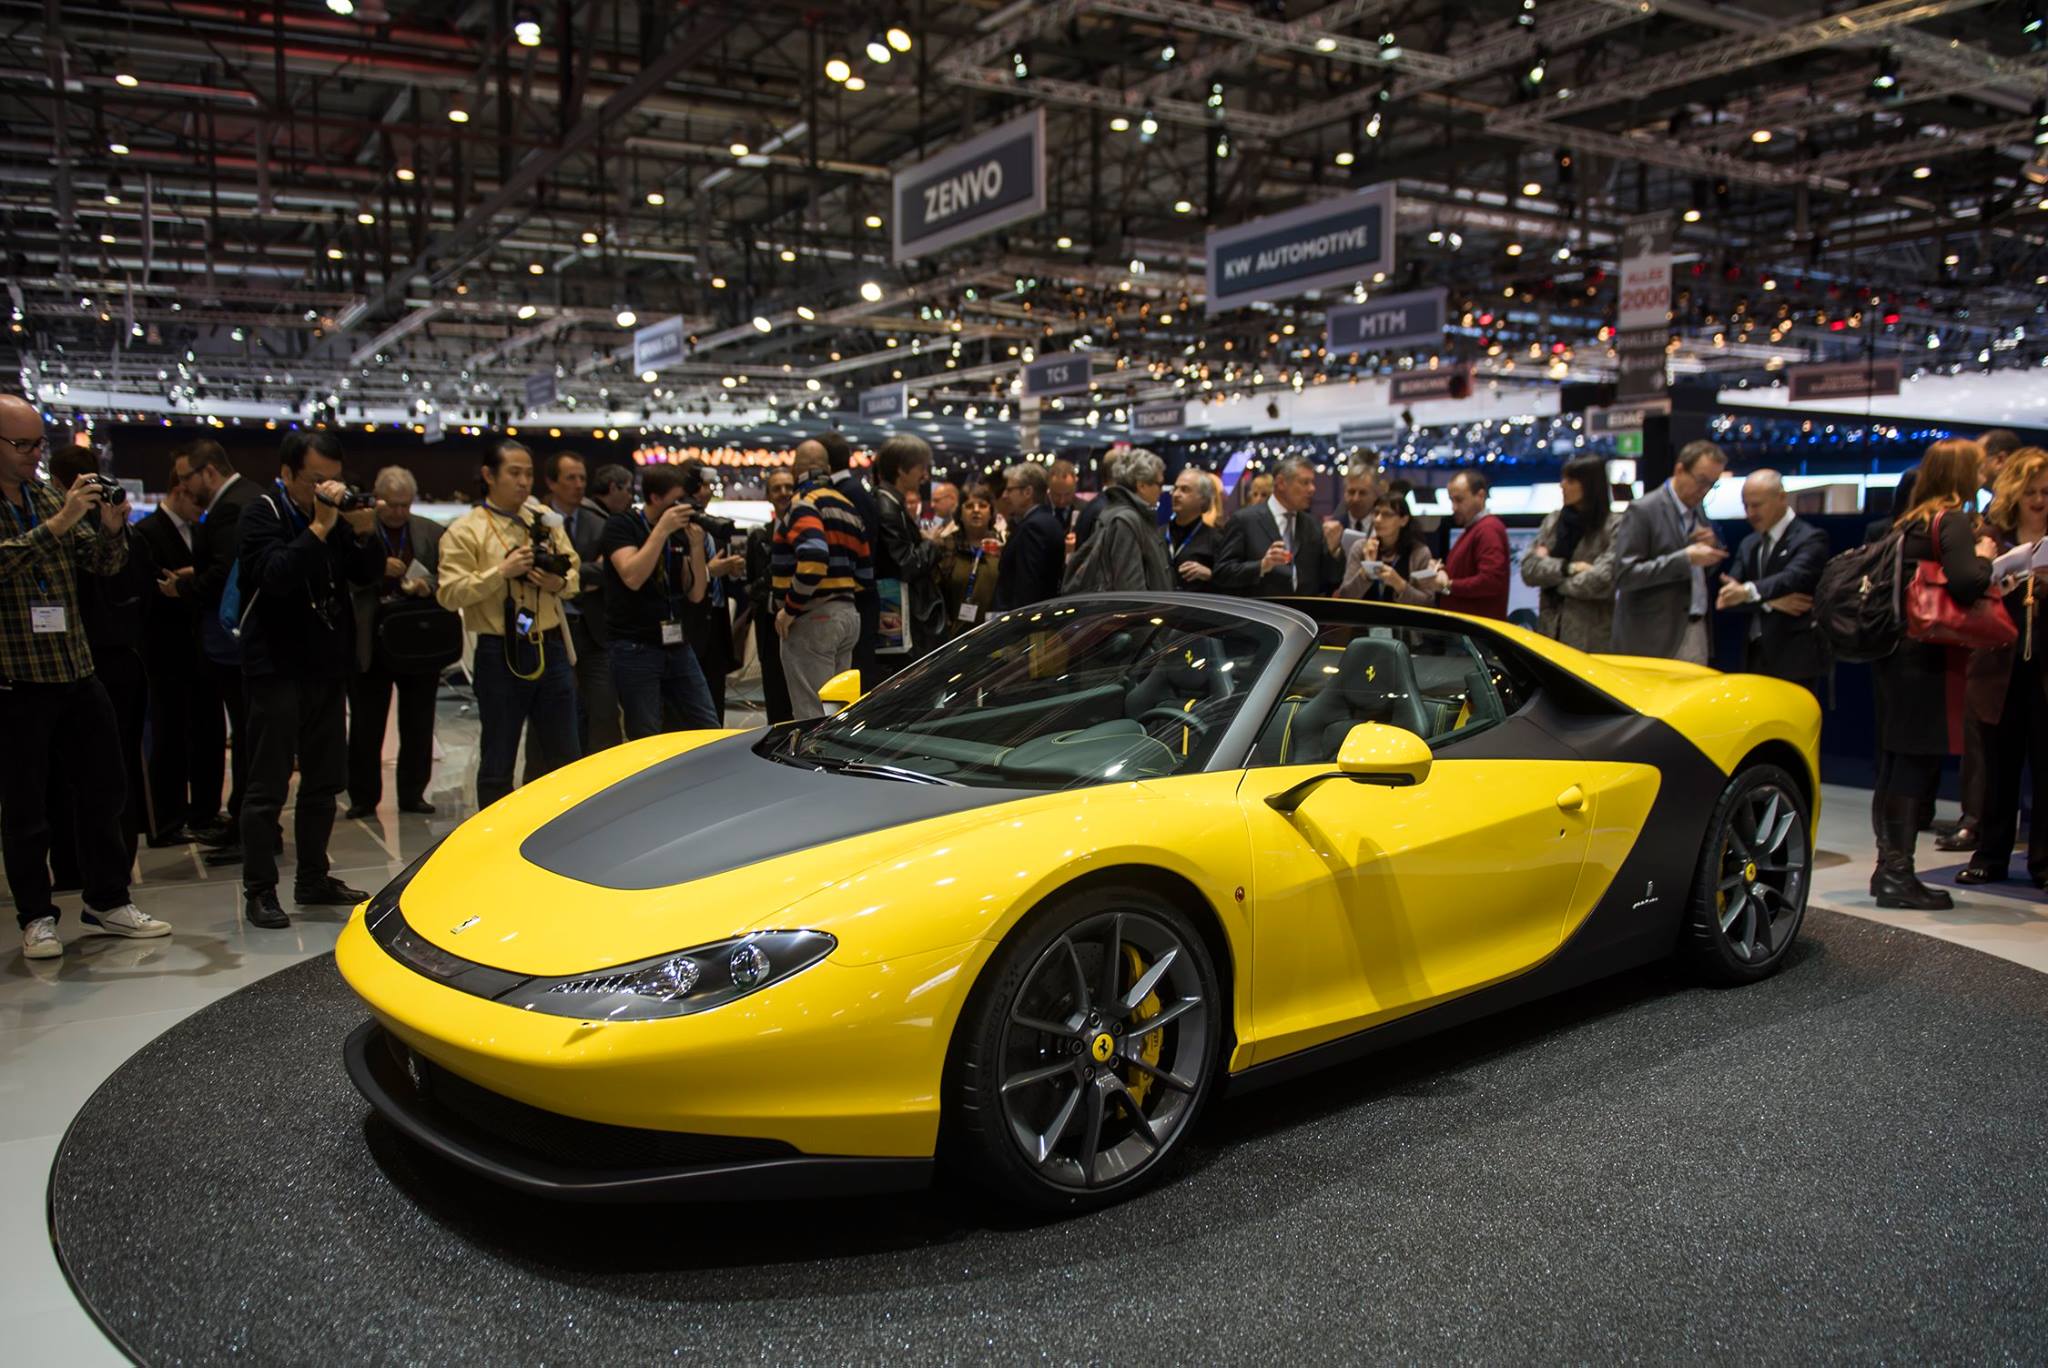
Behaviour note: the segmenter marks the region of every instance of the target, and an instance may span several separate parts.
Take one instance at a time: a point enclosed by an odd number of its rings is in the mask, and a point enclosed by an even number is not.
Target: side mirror
[[[820,688],[819,695],[821,702],[838,704],[842,707],[850,705],[862,696],[861,675],[857,669],[850,669],[831,677]]]
[[[1334,778],[1391,787],[1413,786],[1426,780],[1434,758],[1427,742],[1412,732],[1385,724],[1368,722],[1353,726],[1339,749],[1336,771],[1314,775],[1266,799],[1267,804],[1284,815],[1291,815],[1316,787]]]

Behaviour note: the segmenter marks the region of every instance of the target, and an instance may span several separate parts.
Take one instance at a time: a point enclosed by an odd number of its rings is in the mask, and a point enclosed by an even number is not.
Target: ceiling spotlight
[[[899,53],[909,53],[913,46],[912,36],[907,30],[898,24],[892,24],[885,32],[885,39],[888,45]]]
[[[845,81],[844,87],[847,91],[857,93],[865,90],[867,84],[863,78],[857,75],[852,75]]]
[[[469,122],[470,116],[465,110],[458,107],[449,109],[447,116],[449,121],[458,124],[463,124]]]
[[[842,83],[848,80],[852,72],[850,64],[844,56],[834,55],[827,60],[824,66],[824,73],[828,79],[836,83]]]
[[[1379,56],[1382,61],[1391,62],[1398,60],[1405,54],[1392,31],[1382,32],[1378,40]]]
[[[884,292],[881,285],[873,281],[864,281],[859,288],[859,292],[864,301],[871,302],[879,302],[883,297]]]
[[[1108,124],[1112,132],[1127,132],[1131,126],[1130,120],[1126,117],[1120,115],[1112,118]]]
[[[1754,130],[1750,135],[1750,139],[1754,144],[1768,144],[1774,136],[1771,129],[1761,127]]]
[[[395,169],[395,176],[399,181],[409,183],[416,180],[416,172],[408,166],[402,166]]]
[[[645,196],[645,200],[648,205],[658,207],[665,205],[666,201],[665,194],[659,190],[649,190]]]
[[[126,156],[130,154],[130,147],[123,142],[116,141],[108,143],[108,149],[111,154],[118,156]]]
[[[326,0],[327,8],[334,13],[345,17],[353,14],[355,9],[353,0]]]
[[[1523,184],[1521,192],[1524,197],[1535,197],[1541,194],[1543,188],[1539,182],[1530,181]]]
[[[1777,290],[1777,284],[1775,278],[1766,277],[1762,282],[1762,288],[1767,292]]]
[[[1316,40],[1314,46],[1318,52],[1326,53],[1334,51],[1338,45],[1334,37],[1324,36]]]
[[[1012,69],[1014,79],[1021,81],[1029,77],[1029,65],[1024,53],[1021,49],[1013,52],[1012,59]]]
[[[1684,221],[1688,223],[1695,223],[1699,222],[1702,216],[1700,210],[1694,206],[1684,211],[1682,216]]]
[[[1227,131],[1219,131],[1214,148],[1215,156],[1220,159],[1227,159],[1230,154],[1230,145]]]
[[[793,249],[785,247],[779,253],[779,259],[785,263],[794,263],[797,259],[797,254]]]
[[[751,150],[749,146],[744,140],[736,138],[729,146],[729,152],[735,159],[744,158],[750,155]]]
[[[1930,166],[1922,165],[1914,168],[1911,174],[1914,179],[1923,180],[1929,178],[1932,174],[1932,170]]]
[[[528,270],[531,275],[538,276],[545,274],[545,268],[542,263],[536,262],[529,263]]]
[[[1346,167],[1353,165],[1355,158],[1354,153],[1348,149],[1339,151],[1335,154],[1334,161],[1337,166]]]
[[[522,46],[531,48],[540,46],[542,34],[539,23],[533,18],[529,16],[520,18],[513,26],[513,31],[516,42]]]
[[[1517,242],[1511,242],[1506,245],[1505,250],[1506,255],[1513,257],[1517,257],[1521,255],[1523,251],[1522,245]]]
[[[101,233],[98,240],[105,245],[114,245],[118,239],[111,233]]]
[[[521,305],[516,312],[516,316],[521,320],[528,320],[534,317],[538,312],[537,307],[529,303]]]
[[[328,259],[338,261],[344,259],[344,250],[338,245],[330,245],[326,250],[325,254]]]
[[[805,383],[807,390],[816,391],[822,389],[822,384],[817,378],[808,378]]]
[[[1192,212],[1193,206],[1189,200],[1183,198],[1175,201],[1172,207],[1176,213],[1185,214]]]
[[[2041,5],[2029,2],[2024,8],[2020,31],[2023,36],[2033,36],[2042,33],[2044,24]]]
[[[1949,267],[1953,267],[1959,264],[1959,256],[1953,253],[1949,253],[1943,259],[1943,264]]]
[[[581,241],[586,245],[595,245],[601,240],[599,235],[595,230],[587,229],[580,234]]]
[[[757,332],[767,333],[772,331],[773,325],[767,317],[756,315],[752,320],[752,325]]]
[[[132,89],[138,87],[140,83],[137,77],[130,73],[122,72],[116,74],[113,78],[116,84],[124,88]]]
[[[795,311],[800,318],[805,321],[815,321],[816,315],[815,311],[807,305],[798,305]]]
[[[1544,80],[1547,74],[1547,61],[1545,55],[1539,50],[1532,63],[1525,73],[1525,77],[1528,83],[1533,86],[1540,85]]]
[[[1365,135],[1370,139],[1377,139],[1380,135],[1382,128],[1382,114],[1378,111],[1374,111],[1370,116],[1364,126]]]
[[[721,290],[727,288],[728,283],[725,277],[718,275],[714,275],[711,279],[710,283],[712,288]]]
[[[1056,247],[1061,250],[1067,250],[1072,248],[1073,240],[1069,235],[1061,235],[1056,240]]]
[[[615,324],[621,328],[631,328],[637,321],[637,314],[630,308],[621,307],[615,317]]]
[[[1893,48],[1886,47],[1881,54],[1877,71],[1871,82],[1872,91],[1887,94],[1895,90],[1899,83],[1898,64]]]
[[[367,226],[375,225],[376,217],[374,213],[369,211],[358,212],[357,221],[360,225]]]
[[[658,373],[652,370],[642,371],[640,377],[644,383],[653,384],[658,378]]]
[[[885,64],[890,61],[893,55],[892,50],[885,36],[877,33],[866,42],[865,51],[869,59],[879,64]]]
[[[121,182],[118,175],[110,176],[102,196],[103,202],[108,205],[119,205],[121,201]]]
[[[1155,112],[1148,107],[1138,125],[1141,139],[1149,141],[1158,133],[1159,125]]]
[[[870,229],[880,229],[883,225],[883,220],[881,216],[877,214],[870,214],[865,217],[865,226]]]

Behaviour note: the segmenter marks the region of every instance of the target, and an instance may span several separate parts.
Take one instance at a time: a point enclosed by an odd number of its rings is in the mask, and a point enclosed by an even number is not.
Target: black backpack
[[[1904,637],[1903,591],[1903,532],[1895,530],[1881,540],[1841,552],[1828,561],[1814,594],[1813,615],[1836,660],[1854,663],[1869,663],[1892,655]]]

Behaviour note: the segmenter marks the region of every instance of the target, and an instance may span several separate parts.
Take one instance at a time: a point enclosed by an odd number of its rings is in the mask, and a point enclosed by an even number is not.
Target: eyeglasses
[[[48,443],[46,435],[39,435],[33,438],[22,439],[0,435],[0,439],[19,452],[28,453],[47,450]]]

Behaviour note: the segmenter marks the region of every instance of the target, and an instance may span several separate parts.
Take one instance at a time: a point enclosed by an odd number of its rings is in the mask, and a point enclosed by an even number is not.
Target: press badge
[[[960,604],[956,617],[963,622],[972,623],[978,619],[978,605],[970,600]]]
[[[30,618],[32,634],[62,634],[68,631],[66,609],[62,604],[50,603],[32,603],[30,607]]]
[[[681,623],[676,621],[663,621],[660,626],[661,636],[661,644],[665,646],[681,645],[684,640],[683,628]]]

